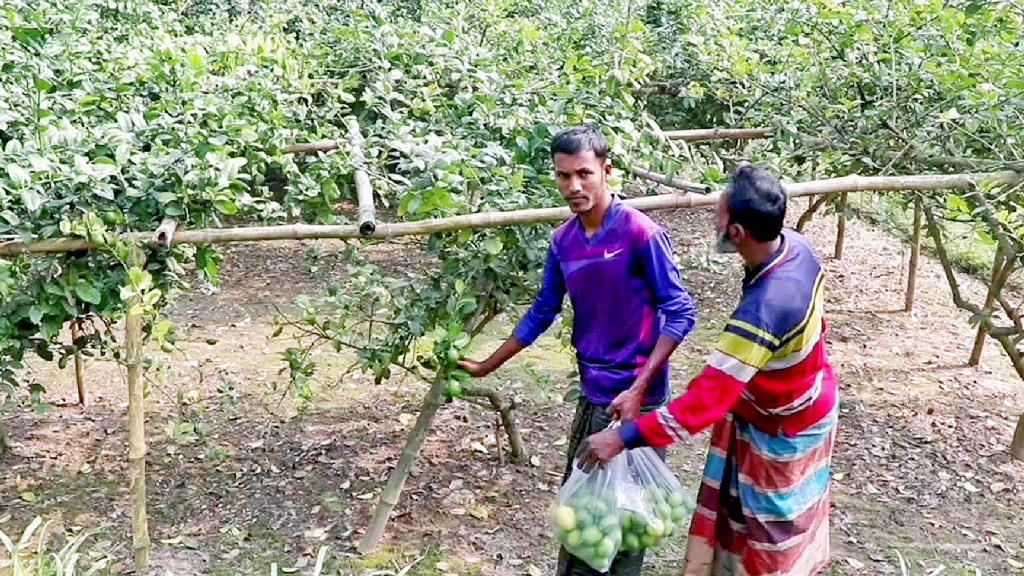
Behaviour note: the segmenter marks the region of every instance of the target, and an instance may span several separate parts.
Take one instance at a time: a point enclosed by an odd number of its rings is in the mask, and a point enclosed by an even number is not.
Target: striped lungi
[[[829,486],[831,455],[835,439],[839,399],[830,413],[816,424],[793,436],[768,434],[753,427],[749,422],[728,412],[714,427],[705,469],[691,526],[682,576],[810,576],[822,569],[829,561]]]

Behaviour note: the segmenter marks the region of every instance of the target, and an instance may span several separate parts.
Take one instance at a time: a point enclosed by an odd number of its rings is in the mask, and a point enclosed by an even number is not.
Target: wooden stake
[[[392,511],[397,503],[421,446],[429,430],[431,422],[441,404],[445,380],[438,377],[433,383],[424,400],[417,420],[405,443],[398,462],[390,475],[366,532],[358,546],[358,551],[362,554],[366,554],[374,550],[383,534],[384,529]]]
[[[138,574],[146,574],[149,566],[149,542],[146,496],[146,455],[144,389],[141,377],[142,363],[142,342],[144,317],[140,314],[129,313],[125,318],[126,332],[126,357],[128,386],[129,472],[132,507],[132,545],[134,553],[135,568]],[[131,266],[144,267],[145,258],[140,249],[133,247],[130,259]],[[130,308],[141,304],[141,299],[136,295],[129,304]]]
[[[916,290],[916,277],[920,250],[922,210],[920,198],[915,198],[914,203],[914,216],[911,243],[911,250],[906,294],[905,299],[905,311],[910,312],[913,308]]]
[[[356,117],[349,116],[345,120],[352,144],[350,156],[352,165],[355,169],[354,175],[358,205],[358,215],[357,220],[360,233],[365,236],[372,234],[376,228],[376,220],[371,183],[365,168],[365,159],[362,149],[364,141]]]
[[[846,224],[846,217],[847,201],[848,197],[847,192],[841,193],[839,217],[837,227],[837,233],[835,246],[834,257],[836,260],[840,260],[842,256]]]
[[[80,333],[81,322],[81,318],[75,318],[71,323],[71,328],[72,342],[76,347],[74,355],[74,366],[76,383],[80,405],[84,407],[88,405],[88,396],[84,381],[83,368],[83,362],[81,353],[77,346]]]

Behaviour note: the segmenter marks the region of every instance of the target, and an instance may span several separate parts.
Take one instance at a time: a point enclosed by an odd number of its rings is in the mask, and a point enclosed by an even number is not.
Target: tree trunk
[[[88,405],[88,396],[84,381],[84,372],[82,356],[80,351],[77,347],[77,343],[80,334],[81,318],[75,318],[71,323],[72,342],[76,347],[74,355],[74,367],[76,384],[80,405],[84,407]]]
[[[846,213],[848,196],[847,192],[843,192],[841,196],[838,219],[836,240],[834,254],[834,258],[839,261],[842,257],[842,256],[846,224]]]
[[[511,457],[515,461],[520,461],[525,457],[526,451],[513,411],[515,407],[514,401],[506,399],[504,395],[492,388],[472,385],[463,385],[463,395],[470,396],[484,397],[488,399],[493,409],[499,413],[502,424],[508,436]]]
[[[149,540],[146,497],[146,456],[144,386],[141,378],[142,364],[142,339],[144,316],[130,313],[126,317],[126,356],[128,388],[129,472],[132,507],[132,546],[134,553],[135,569],[138,574],[146,574],[149,566]],[[138,248],[132,248],[131,261],[133,266],[144,266],[145,257]],[[130,308],[142,303],[137,296],[130,303]]]
[[[1011,443],[1010,452],[1011,456],[1015,459],[1024,461],[1024,415],[1022,415],[1018,421],[1015,431],[1013,439]]]
[[[905,311],[909,312],[913,310],[916,288],[916,279],[920,249],[922,212],[921,201],[919,198],[915,198],[914,205],[914,217],[911,244],[911,249],[905,306]]]
[[[984,309],[990,309],[994,304],[997,296],[996,291],[996,284],[1001,274],[1005,261],[1002,248],[997,246],[989,288],[984,305]],[[968,366],[977,366],[980,362],[986,336],[985,323],[979,323],[973,348],[968,361]]]
[[[953,300],[957,307],[975,314],[980,314],[983,310],[976,305],[963,299],[951,264],[945,249],[940,230],[930,210],[924,208],[924,214],[929,232],[935,243],[936,251],[950,287]],[[1011,329],[1001,328],[993,324],[991,317],[982,317],[981,323],[987,332],[1000,343],[1009,357],[1014,368],[1019,377],[1024,381],[1024,354],[1017,346],[1020,332],[1016,325]],[[1011,456],[1024,461],[1024,415],[1018,422],[1011,446]],[[1001,286],[1006,276],[1006,270],[1004,266],[996,286]]]
[[[827,201],[835,195],[833,194],[824,194],[813,200],[809,195],[809,205],[807,209],[800,217],[795,227],[795,231],[802,232],[807,223],[811,220],[818,209]]]
[[[669,179],[666,175],[650,171],[638,166],[629,166],[629,172],[637,177],[661,184],[668,187],[674,188],[688,192],[692,192],[700,194],[707,194],[711,192],[711,187],[704,184],[686,181],[675,178]]]
[[[362,554],[366,554],[374,550],[383,534],[386,525],[392,511],[397,503],[421,446],[429,430],[431,422],[441,404],[445,380],[438,377],[432,384],[423,402],[417,421],[407,438],[398,462],[390,475],[366,532],[358,546],[358,551]]]
[[[6,433],[5,425],[3,421],[2,413],[0,413],[0,459],[5,458],[9,451],[9,446]]]

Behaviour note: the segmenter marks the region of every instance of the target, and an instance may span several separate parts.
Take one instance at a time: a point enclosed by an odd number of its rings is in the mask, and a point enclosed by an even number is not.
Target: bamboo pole
[[[71,323],[71,328],[72,342],[75,346],[74,359],[74,368],[76,384],[79,400],[79,404],[84,407],[88,405],[88,396],[84,381],[84,372],[82,356],[77,344],[80,335],[81,319],[76,317]]]
[[[177,229],[178,224],[178,220],[174,218],[166,218],[154,232],[152,239],[152,243],[159,245],[168,246],[172,244],[173,237]]]
[[[281,149],[281,153],[289,154],[310,153],[328,151],[336,149],[340,147],[343,141],[338,140],[322,140],[313,142],[292,144]]]
[[[146,454],[144,392],[144,386],[141,378],[142,360],[142,337],[144,317],[138,313],[132,313],[131,309],[140,304],[142,300],[136,295],[130,303],[129,312],[125,319],[126,333],[126,355],[128,390],[129,467],[130,489],[132,505],[132,543],[136,571],[140,574],[146,574],[149,564],[149,542],[146,496]],[[130,259],[132,266],[144,267],[145,258],[140,249],[133,246]]]
[[[880,177],[851,176],[798,183],[783,183],[783,187],[789,197],[809,196],[839,192],[960,189],[971,188],[980,183],[1011,185],[1024,181],[1024,174],[1012,171],[989,173]],[[381,239],[455,231],[472,228],[486,228],[539,223],[564,220],[572,216],[568,207],[560,207],[480,213],[408,222],[379,223],[370,238]],[[171,244],[212,244],[237,242],[312,239],[351,239],[364,237],[355,225],[323,225],[292,224],[273,226],[189,230],[175,233]],[[625,203],[643,211],[696,208],[717,205],[718,193],[706,194],[679,193],[626,199]],[[26,243],[18,239],[0,243],[0,257],[27,253],[64,252],[97,248],[83,238],[55,238]],[[137,233],[126,235],[132,241],[149,241],[152,234]]]
[[[675,130],[671,131],[664,131],[663,133],[666,138],[672,140],[679,140],[691,142],[720,139],[740,140],[770,138],[773,134],[772,130],[768,128],[738,129],[718,128],[711,128],[709,129]]]
[[[705,184],[690,182],[674,178],[669,179],[666,175],[661,174],[647,170],[638,166],[630,166],[628,171],[632,174],[640,178],[649,180],[666,186],[686,191],[702,194],[707,194],[711,192],[711,187]]]
[[[911,243],[911,250],[906,294],[905,299],[905,311],[910,313],[913,309],[916,291],[916,278],[920,251],[922,210],[920,198],[915,198],[914,203],[914,216]]]
[[[355,168],[355,182],[358,205],[358,213],[357,220],[360,233],[365,236],[373,233],[376,228],[376,218],[370,179],[365,169],[365,158],[362,148],[364,141],[356,117],[348,116],[345,121],[352,142],[351,157],[352,164]]]
[[[840,210],[838,218],[836,240],[834,252],[834,258],[838,260],[842,259],[842,255],[845,237],[846,217],[848,194],[847,192],[842,192],[840,200]]]
[[[442,402],[442,396],[445,383],[445,378],[435,378],[424,400],[417,420],[404,445],[398,462],[390,474],[387,484],[382,492],[379,502],[365,534],[358,545],[358,551],[362,554],[369,553],[375,548],[383,534],[384,529],[392,511],[397,503],[421,446],[429,430],[431,422]]]

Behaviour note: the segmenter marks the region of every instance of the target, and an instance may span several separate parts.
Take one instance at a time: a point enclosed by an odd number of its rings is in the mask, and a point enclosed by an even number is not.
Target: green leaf
[[[24,169],[17,164],[11,163],[6,168],[8,176],[12,183],[19,188],[29,185],[31,182],[31,175]]]
[[[20,218],[13,212],[9,210],[2,210],[0,213],[0,218],[3,218],[9,224],[12,226],[18,226],[21,222]]]
[[[218,198],[213,201],[214,207],[220,212],[227,215],[232,215],[238,212],[237,206],[231,199],[225,198]]]
[[[38,76],[33,76],[33,84],[36,89],[41,91],[46,92],[53,88],[53,84],[46,80]]]
[[[77,283],[74,288],[76,295],[82,300],[89,303],[99,305],[102,299],[102,296],[99,290],[94,285],[87,283]]]
[[[442,32],[442,39],[446,42],[450,43],[454,41],[456,36],[455,32],[449,29]]]
[[[484,247],[489,254],[495,255],[499,254],[502,250],[503,244],[500,238],[493,236],[486,238],[484,242]]]
[[[43,310],[39,307],[34,305],[30,307],[28,315],[29,319],[33,324],[39,324],[43,316]]]

